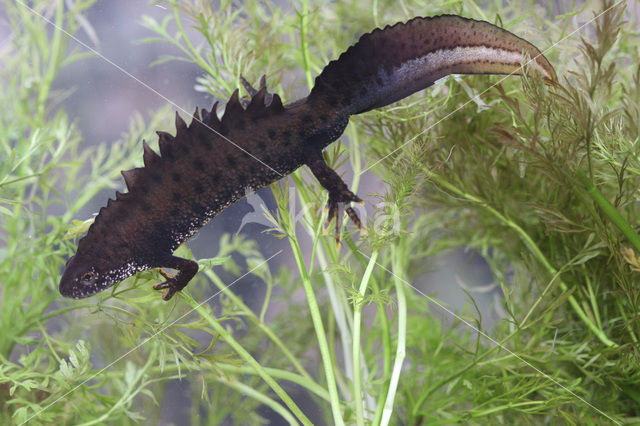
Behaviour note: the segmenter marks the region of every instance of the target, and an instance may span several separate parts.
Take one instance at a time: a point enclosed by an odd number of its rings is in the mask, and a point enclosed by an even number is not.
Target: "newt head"
[[[69,259],[59,285],[59,291],[63,296],[77,299],[91,296],[113,285],[118,281],[106,274],[96,265],[90,260],[75,255]]]

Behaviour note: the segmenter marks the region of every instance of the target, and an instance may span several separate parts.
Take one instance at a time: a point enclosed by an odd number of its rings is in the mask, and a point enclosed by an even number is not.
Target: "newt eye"
[[[94,280],[95,276],[95,273],[92,271],[88,271],[81,275],[80,279],[83,283],[87,283],[87,284]]]
[[[63,296],[79,299],[91,296],[113,285],[113,280],[110,281],[107,273],[103,271],[100,264],[95,264],[95,259],[83,257],[76,254],[68,263],[61,278],[59,286],[60,291]]]

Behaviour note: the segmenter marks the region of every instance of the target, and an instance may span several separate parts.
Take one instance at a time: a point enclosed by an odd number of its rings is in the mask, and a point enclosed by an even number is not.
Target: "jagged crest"
[[[157,131],[160,155],[156,152],[143,140],[143,155],[144,167],[121,171],[128,191],[127,193],[116,192],[115,200],[109,199],[106,207],[101,208],[92,228],[101,223],[110,224],[112,219],[118,221],[118,215],[114,209],[117,205],[138,202],[144,206],[143,196],[149,187],[157,180],[161,173],[165,172],[168,165],[178,160],[190,150],[194,144],[200,143],[206,145],[222,143],[227,144],[226,136],[236,128],[247,127],[257,120],[283,112],[284,108],[280,96],[268,93],[266,87],[262,87],[259,91],[255,92],[250,100],[240,99],[238,90],[234,91],[227,104],[223,116],[219,119],[217,113],[218,101],[214,103],[210,110],[196,108],[193,114],[191,122],[188,126],[180,115],[176,112],[175,122],[176,132],[175,136],[163,131]]]
[[[217,113],[218,102],[216,101],[210,110],[196,108],[192,116],[191,124],[187,125],[177,111],[175,121],[176,132],[175,136],[163,131],[156,131],[159,138],[159,155],[143,140],[143,152],[144,167],[122,171],[129,194],[143,187],[151,177],[150,170],[161,166],[164,161],[176,161],[185,147],[206,137],[212,143],[227,143],[219,140],[237,126],[244,125],[250,126],[252,121],[283,112],[284,107],[278,94],[270,94],[264,86],[252,96],[250,101],[244,101],[247,106],[245,110],[239,96],[239,90],[235,90],[227,102],[223,116],[219,119]],[[117,199],[127,199],[126,194],[116,194]]]

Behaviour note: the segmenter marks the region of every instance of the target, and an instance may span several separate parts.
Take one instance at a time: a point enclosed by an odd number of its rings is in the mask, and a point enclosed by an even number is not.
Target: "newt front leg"
[[[174,256],[170,256],[159,262],[160,267],[170,268],[178,271],[178,273],[172,276],[160,269],[160,273],[165,277],[166,281],[152,286],[156,290],[163,290],[162,296],[163,300],[167,301],[171,299],[175,293],[182,290],[198,271],[198,264],[194,261]]]
[[[306,154],[305,163],[319,182],[328,192],[329,198],[327,204],[328,214],[327,225],[335,218],[336,219],[335,236],[336,245],[339,245],[340,239],[340,229],[339,204],[343,203],[347,204],[351,202],[355,202],[362,203],[362,200],[351,191],[349,189],[347,185],[335,171],[327,165],[320,150],[309,150]],[[348,205],[345,210],[351,220],[358,229],[362,230],[362,224],[355,210]]]

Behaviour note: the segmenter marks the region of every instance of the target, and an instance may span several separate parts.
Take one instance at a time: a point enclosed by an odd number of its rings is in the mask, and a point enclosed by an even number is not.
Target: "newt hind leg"
[[[335,236],[336,245],[339,245],[340,239],[340,223],[339,204],[347,204],[345,211],[353,223],[361,232],[364,231],[362,224],[357,214],[353,208],[347,205],[352,202],[363,203],[361,199],[350,190],[347,185],[337,173],[326,164],[320,151],[307,154],[305,163],[319,182],[328,192],[329,197],[327,205],[328,213],[327,224],[336,219]]]
[[[181,291],[189,282],[198,271],[198,264],[194,261],[173,256],[170,256],[158,263],[160,267],[175,269],[179,272],[175,275],[171,275],[160,269],[160,274],[167,280],[152,287],[156,290],[163,290],[162,296],[163,300],[168,301],[174,296],[176,292]]]

